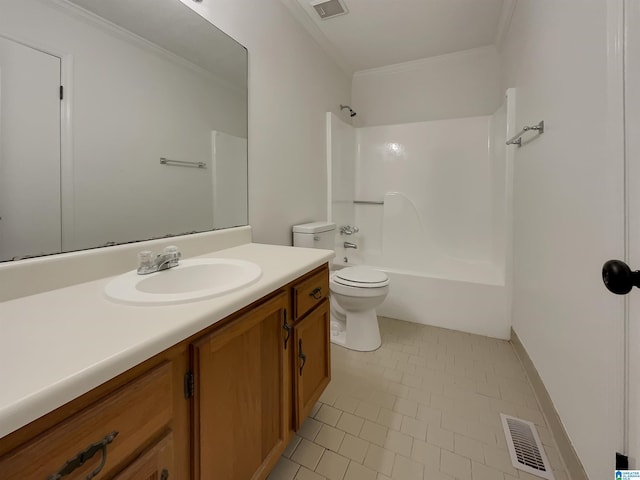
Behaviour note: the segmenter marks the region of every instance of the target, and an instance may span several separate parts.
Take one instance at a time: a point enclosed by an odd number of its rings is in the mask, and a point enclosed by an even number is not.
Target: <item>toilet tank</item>
[[[298,225],[293,226],[293,245],[297,247],[317,248],[334,250],[335,223],[325,222],[315,222]]]

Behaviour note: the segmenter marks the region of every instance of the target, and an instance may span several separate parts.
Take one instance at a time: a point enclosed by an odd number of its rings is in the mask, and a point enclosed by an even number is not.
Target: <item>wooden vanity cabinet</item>
[[[35,427],[40,433],[0,458],[0,477],[4,480],[43,480],[55,478],[58,473],[65,480],[85,479],[92,472],[99,471],[95,479],[142,480],[151,479],[161,480],[164,470],[166,478],[179,478],[186,473],[188,467],[185,462],[176,462],[174,438],[184,438],[185,430],[173,433],[174,429],[182,429],[175,421],[181,416],[174,408],[176,382],[172,363],[166,359],[159,359],[161,363],[147,366],[147,371],[129,379],[129,372],[113,380],[115,389],[102,397],[85,405],[77,404],[75,400],[22,429],[0,440],[0,454],[4,453],[4,446],[17,441]],[[55,419],[60,410],[75,412],[47,429],[51,418]],[[127,382],[119,386],[118,382]]]
[[[328,270],[326,264],[246,307],[3,438],[0,438],[0,480],[45,480],[56,474],[68,461],[114,432],[118,432],[105,447],[107,454],[104,465],[95,480],[212,480],[264,480],[282,454],[294,430],[298,429],[330,380]],[[103,453],[99,452],[62,479],[83,480],[101,463]]]
[[[328,269],[326,265],[311,272],[291,285],[292,312],[289,360],[286,376],[291,379],[289,383],[292,387],[290,399],[290,434],[299,429],[331,379],[330,358],[330,319],[328,295],[329,291]]]

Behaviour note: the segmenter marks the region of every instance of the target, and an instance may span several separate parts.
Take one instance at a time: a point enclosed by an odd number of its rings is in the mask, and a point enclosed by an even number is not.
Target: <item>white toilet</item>
[[[356,351],[372,351],[380,347],[381,341],[378,322],[375,309],[383,302],[388,293],[389,279],[385,273],[365,266],[355,266],[332,271],[330,275],[331,327],[331,342]],[[293,226],[293,245],[299,247],[334,249],[335,237],[335,224],[327,222],[314,222]]]

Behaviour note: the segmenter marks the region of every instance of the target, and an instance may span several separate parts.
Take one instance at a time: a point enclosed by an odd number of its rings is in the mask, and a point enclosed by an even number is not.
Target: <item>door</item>
[[[328,299],[324,299],[318,307],[301,320],[295,324],[293,337],[294,355],[295,359],[293,372],[294,384],[295,419],[294,428],[299,429],[306,418],[328,384],[331,376],[330,359],[330,350],[329,303]]]
[[[289,297],[283,293],[231,321],[230,323],[192,344],[193,369],[195,386],[193,412],[194,477],[202,479],[263,479],[278,459],[288,433],[288,422],[285,416],[284,352],[282,324]]]
[[[623,381],[624,393],[622,441],[620,443],[622,452],[628,457],[628,469],[640,469],[640,291],[632,286],[640,287],[640,273],[632,271],[640,268],[640,3],[635,0],[622,0],[613,8],[620,8],[620,16],[624,18],[624,48],[623,74],[624,82],[624,111],[623,115],[625,178],[625,225],[626,263],[616,260],[608,261],[603,268],[603,279],[611,291],[626,296],[624,344],[624,377]],[[619,464],[616,468],[623,468],[624,464]]]
[[[23,256],[59,252],[61,248],[61,209],[60,164],[60,103],[61,59],[43,52],[0,36],[0,261]]]
[[[628,196],[627,200],[628,256],[629,264],[634,270],[640,268],[640,3],[635,0],[626,0],[625,5],[626,29],[625,66],[625,132]],[[640,290],[637,290],[627,297],[629,310],[627,333],[628,382],[627,391],[628,417],[627,421],[628,435],[628,454],[630,458],[630,468],[640,469]]]

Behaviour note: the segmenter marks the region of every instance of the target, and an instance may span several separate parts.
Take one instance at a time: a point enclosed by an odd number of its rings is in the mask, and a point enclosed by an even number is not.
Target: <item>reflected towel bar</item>
[[[537,125],[531,126],[526,126],[518,133],[506,142],[506,145],[510,145],[515,144],[519,147],[523,146],[522,145],[522,135],[528,131],[532,130],[537,131],[539,135],[544,133],[544,121],[540,121]]]
[[[206,168],[207,164],[204,162],[195,162],[185,161],[173,160],[162,157],[160,159],[160,164],[166,165],[183,166],[202,168]]]
[[[384,205],[384,201],[364,201],[354,200],[353,203],[356,204],[360,204],[379,205]]]

